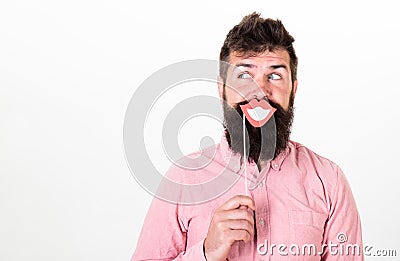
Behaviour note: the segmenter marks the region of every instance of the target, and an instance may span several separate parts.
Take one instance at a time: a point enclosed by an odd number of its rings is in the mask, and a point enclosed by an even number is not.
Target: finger
[[[236,230],[246,230],[252,237],[254,234],[254,225],[246,220],[239,220],[233,219],[231,220],[225,220],[223,223],[223,227],[227,228],[225,229]]]
[[[254,212],[255,208],[255,204],[252,198],[242,195],[236,195],[224,203],[220,208],[220,209],[225,210],[229,210],[238,208],[241,206],[246,206],[253,210]]]
[[[252,235],[246,230],[231,230],[227,232],[227,236],[230,243],[234,243],[232,242],[237,241],[243,240],[241,241],[247,242],[253,240],[253,235]]]
[[[247,207],[245,208],[247,209],[240,209],[227,210],[222,212],[223,219],[241,219],[249,221],[250,223],[254,225],[254,215],[253,211],[249,211]]]

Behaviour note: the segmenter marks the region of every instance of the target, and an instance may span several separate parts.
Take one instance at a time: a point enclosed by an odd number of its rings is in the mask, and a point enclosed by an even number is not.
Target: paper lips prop
[[[250,122],[252,126],[256,127],[260,127],[264,125],[272,116],[276,109],[271,106],[267,101],[263,99],[259,101],[258,100],[254,98],[248,103],[244,105],[240,105],[241,108],[248,121]]]

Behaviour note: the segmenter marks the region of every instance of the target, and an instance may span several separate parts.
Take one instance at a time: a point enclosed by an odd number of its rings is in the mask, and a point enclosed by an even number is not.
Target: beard
[[[245,132],[246,152],[247,155],[244,155],[243,140],[243,113],[239,105],[244,105],[248,103],[248,101],[246,101],[236,104],[232,107],[226,103],[225,98],[223,103],[224,121],[224,125],[225,135],[230,148],[234,153],[238,153],[243,156],[248,157],[249,162],[253,161],[256,163],[263,161],[269,161],[277,157],[280,153],[286,149],[289,141],[294,114],[294,109],[293,105],[294,101],[293,91],[290,96],[290,100],[288,110],[284,110],[280,105],[268,100],[269,104],[276,109],[276,110],[272,117],[262,127],[255,127],[251,125],[249,121],[245,118],[245,123],[247,134]]]

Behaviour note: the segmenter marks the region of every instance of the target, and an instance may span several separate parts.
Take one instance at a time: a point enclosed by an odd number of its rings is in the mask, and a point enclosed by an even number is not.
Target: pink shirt
[[[299,143],[290,141],[288,148],[259,173],[256,165],[248,163],[245,171],[262,177],[256,187],[249,191],[249,196],[253,198],[256,206],[255,217],[256,234],[253,241],[246,243],[239,241],[232,245],[228,260],[364,260],[362,248],[361,225],[355,202],[348,183],[340,168],[332,162],[316,154]],[[240,156],[231,152],[224,137],[217,146],[211,163],[203,168],[193,171],[173,165],[165,175],[170,179],[188,184],[197,184],[211,179],[219,174],[225,168],[238,177],[237,182],[227,191],[219,197],[201,204],[187,205],[167,202],[154,197],[149,209],[134,253],[131,260],[204,260],[203,245],[214,210],[235,195],[245,194],[244,176]],[[191,193],[185,193],[185,202],[190,202]],[[198,156],[198,152],[190,156]]]

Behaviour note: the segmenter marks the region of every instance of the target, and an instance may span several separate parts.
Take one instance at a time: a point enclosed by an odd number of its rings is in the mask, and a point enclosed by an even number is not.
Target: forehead
[[[235,65],[241,63],[248,63],[253,64],[258,66],[256,67],[266,67],[270,66],[274,64],[282,64],[286,65],[289,70],[290,62],[290,57],[287,51],[279,49],[274,51],[267,51],[260,53],[255,54],[232,52],[230,55],[229,60],[230,64]]]

